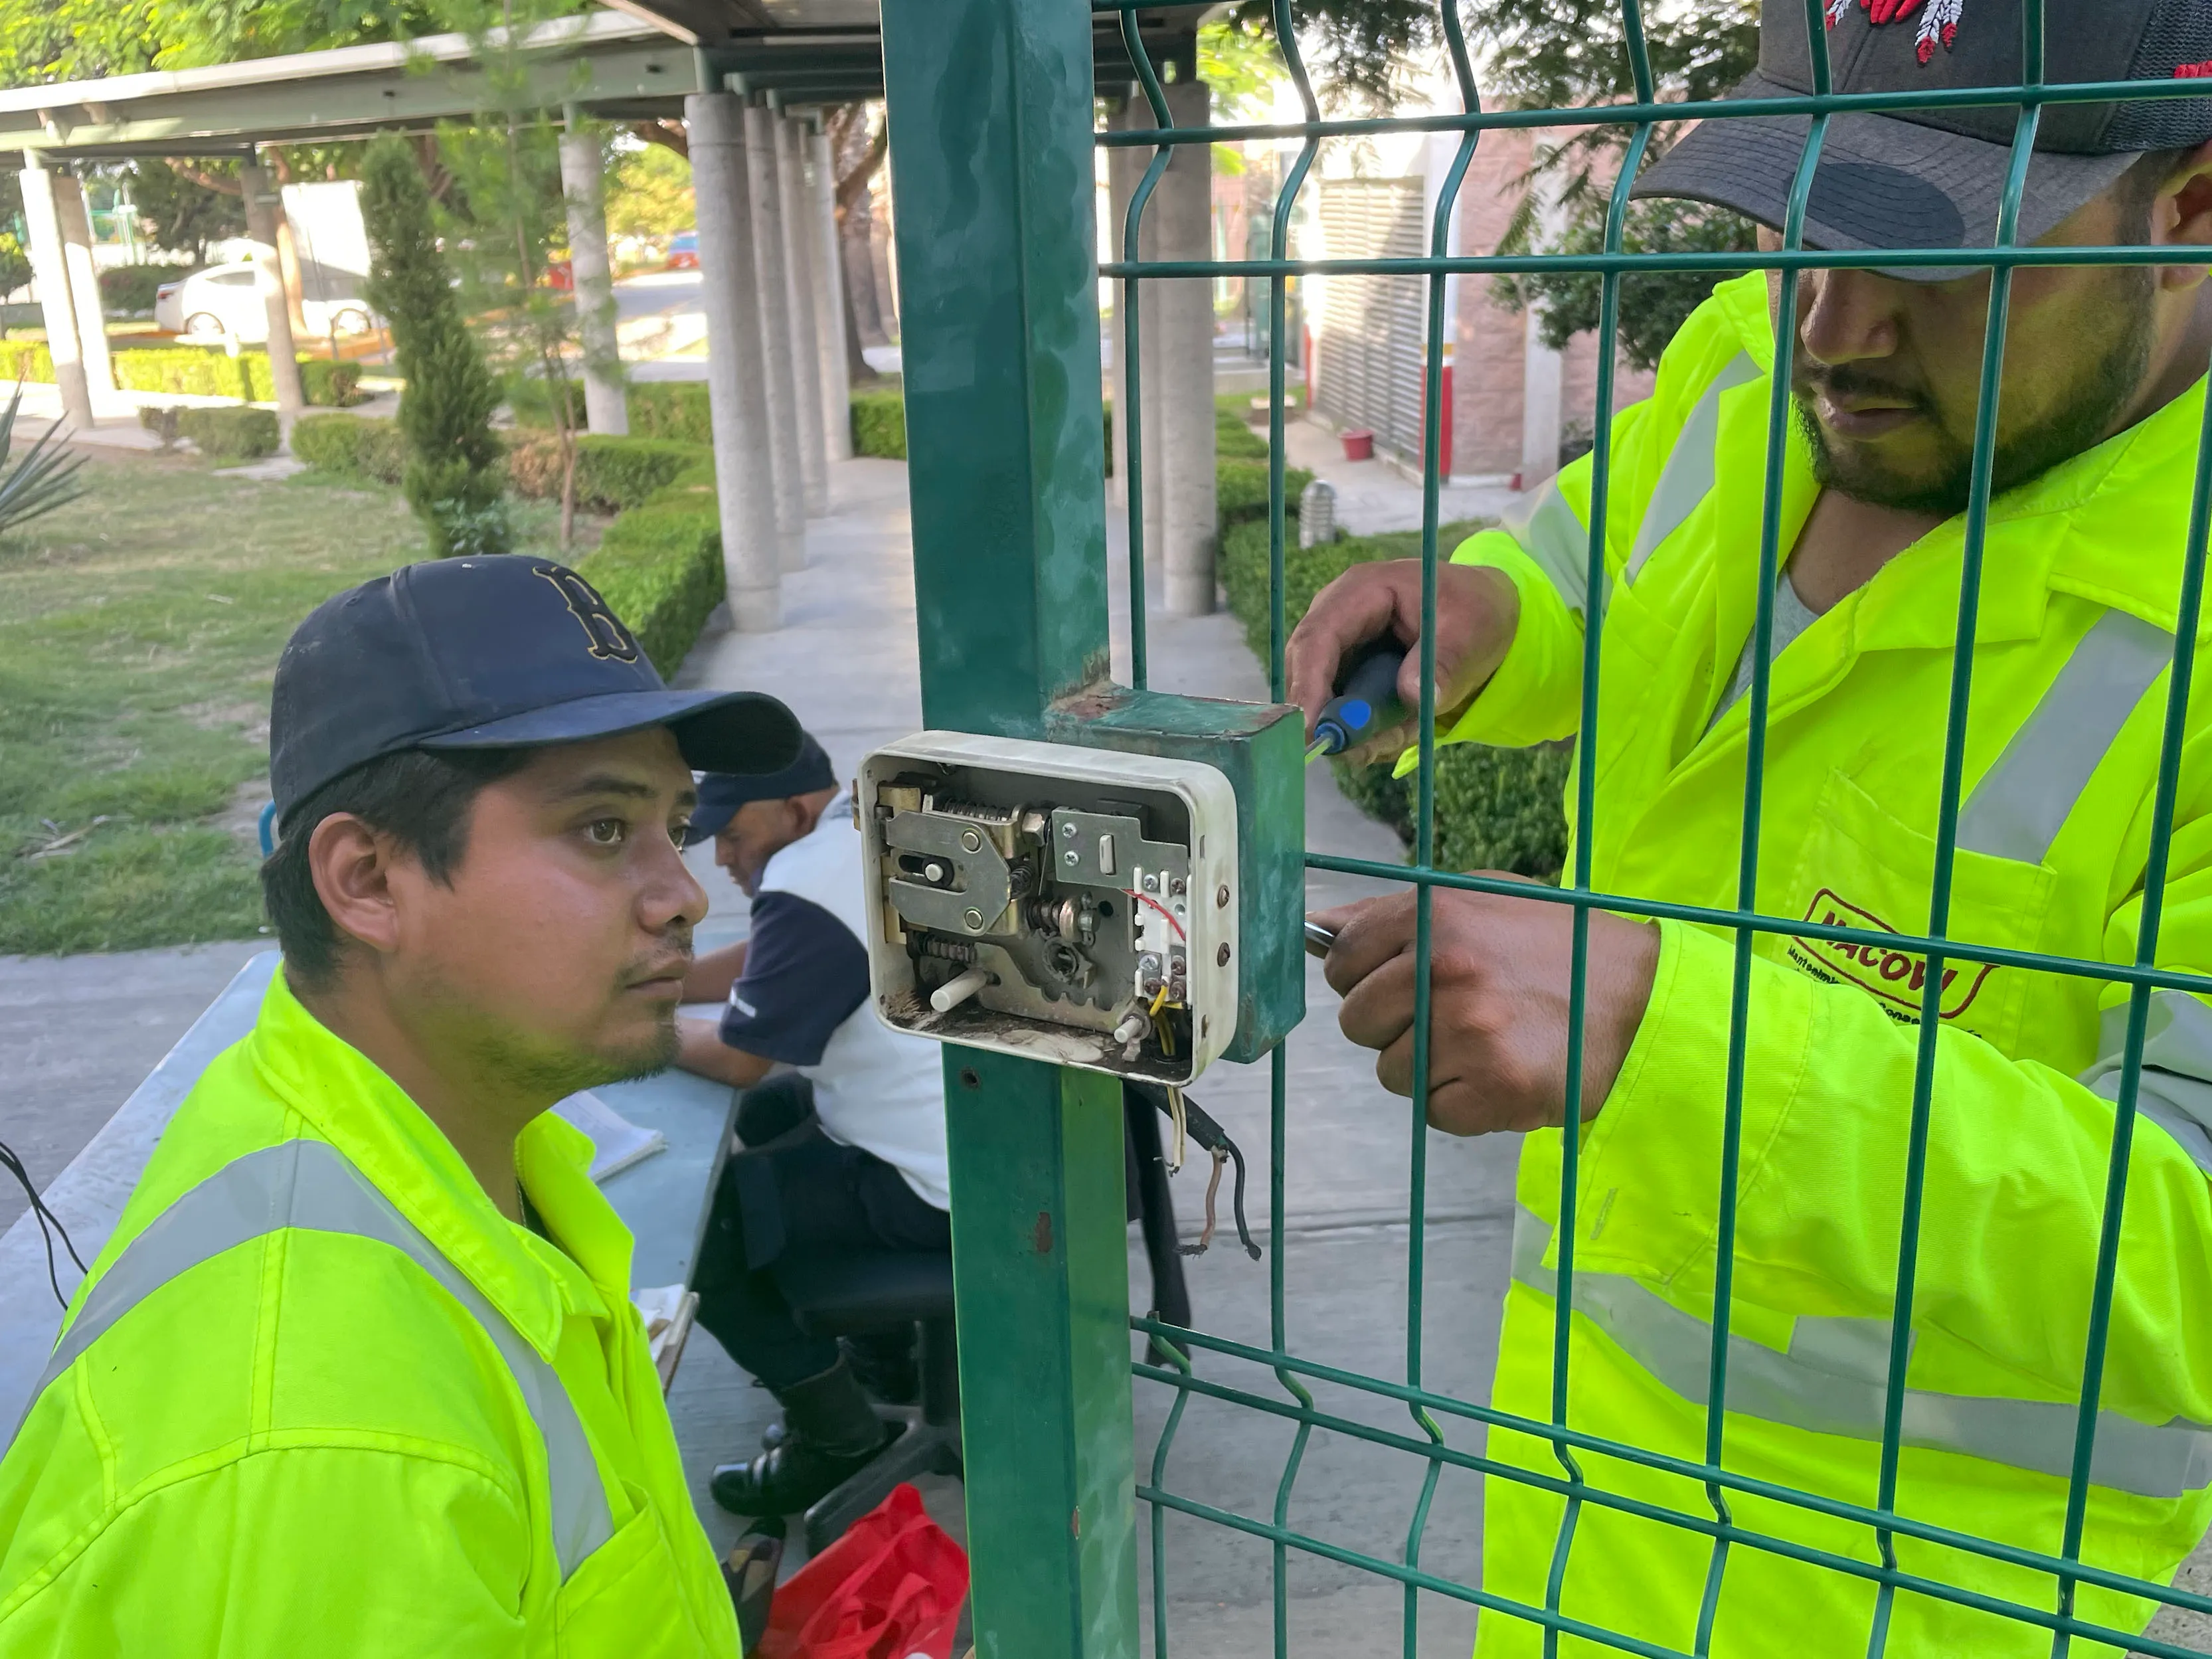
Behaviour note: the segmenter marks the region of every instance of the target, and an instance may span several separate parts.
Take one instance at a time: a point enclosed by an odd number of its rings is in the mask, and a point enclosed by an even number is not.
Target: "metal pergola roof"
[[[34,150],[62,160],[240,153],[256,143],[327,142],[465,118],[492,104],[471,37],[447,34],[191,69],[0,90],[0,158]],[[539,27],[521,47],[547,107],[571,106],[610,121],[680,118],[684,97],[710,88],[767,94],[786,106],[818,106],[881,96],[884,75],[877,0],[617,0],[621,7]],[[1150,8],[1136,15],[1148,52],[1191,74],[1195,27],[1206,5]],[[1119,14],[1103,13],[1094,36],[1099,91],[1119,96],[1135,75],[1120,33]]]

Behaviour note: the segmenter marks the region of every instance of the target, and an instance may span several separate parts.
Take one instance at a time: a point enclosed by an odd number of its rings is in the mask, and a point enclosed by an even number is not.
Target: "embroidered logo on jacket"
[[[1922,1009],[1928,964],[1925,954],[1863,940],[1838,940],[1793,938],[1789,953],[1797,967],[1830,982],[1846,981],[1873,994],[1893,1017],[1906,1023],[1917,1023]],[[1992,970],[1992,964],[1960,962],[1944,968],[1939,1018],[1952,1021],[1967,1011]],[[1847,902],[1825,886],[1814,896],[1804,919],[1821,925],[1897,933],[1899,930],[1867,910]]]
[[[1918,62],[1924,66],[1929,63],[1939,41],[1948,52],[1954,46],[1965,0],[1856,0],[1860,8],[1868,13],[1871,25],[1880,27],[1902,21],[1917,11],[1919,15],[1916,52]],[[1828,28],[1834,28],[1847,14],[1854,0],[1830,0],[1826,15]]]

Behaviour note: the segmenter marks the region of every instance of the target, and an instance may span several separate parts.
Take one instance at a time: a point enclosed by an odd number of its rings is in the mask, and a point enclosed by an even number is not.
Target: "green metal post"
[[[1042,737],[1052,702],[1106,679],[1108,641],[1092,179],[1091,15],[1063,0],[885,0],[883,23],[891,161],[896,179],[913,532],[925,718],[930,726]],[[977,1653],[984,1659],[1125,1659],[1138,1645],[1127,1242],[1120,1090],[1112,1079],[951,1047],[945,1054],[969,1521]]]

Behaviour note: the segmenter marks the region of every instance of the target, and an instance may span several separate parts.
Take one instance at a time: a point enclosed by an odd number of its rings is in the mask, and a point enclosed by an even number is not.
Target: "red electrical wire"
[[[1167,908],[1157,900],[1139,891],[1127,890],[1127,896],[1139,901],[1158,911],[1166,920],[1178,939],[1187,940],[1187,934],[1183,927]]]

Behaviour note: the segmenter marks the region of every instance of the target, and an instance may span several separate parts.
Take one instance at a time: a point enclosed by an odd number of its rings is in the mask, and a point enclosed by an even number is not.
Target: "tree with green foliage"
[[[265,0],[246,5],[236,0],[0,0],[0,86],[21,86],[197,66],[352,45],[405,39],[441,28],[442,0]]]
[[[21,241],[12,231],[0,232],[0,299],[21,289],[32,280],[33,270],[27,252]],[[7,324],[4,307],[0,307],[0,338],[5,338]]]
[[[1522,107],[1568,107],[1633,100],[1638,94],[1618,0],[1494,0],[1480,19],[1487,43],[1486,89],[1494,99]],[[1540,155],[1528,182],[1551,195],[1559,210],[1556,233],[1547,236],[1539,224],[1533,188],[1504,239],[1505,250],[1584,254],[1602,250],[1613,183],[1626,156],[1632,128],[1595,125],[1579,128],[1566,142]],[[1754,68],[1758,52],[1756,0],[1721,0],[1711,6],[1646,11],[1646,45],[1655,95],[1662,100],[1704,101],[1718,98]],[[1620,329],[1624,354],[1638,367],[1650,368],[1685,319],[1724,274],[1717,270],[1626,274],[1620,283]],[[1628,252],[1741,252],[1754,246],[1755,227],[1737,215],[1696,204],[1654,199],[1632,204],[1624,218],[1622,247]],[[1514,309],[1540,301],[1546,309],[1541,336],[1553,346],[1598,325],[1602,279],[1590,273],[1541,273],[1503,280],[1498,295]],[[1656,161],[1680,135],[1680,123],[1656,128],[1644,164]]]
[[[617,144],[606,179],[605,216],[608,232],[614,237],[659,237],[696,227],[696,201],[689,158],[662,144],[633,141]]]
[[[1638,95],[1620,0],[1463,0],[1460,10],[1487,107],[1563,108],[1631,101]],[[1444,48],[1440,13],[1432,0],[1303,0],[1291,11],[1303,52],[1325,99],[1388,108],[1407,72]],[[1589,125],[1540,154],[1502,251],[1584,253],[1601,248],[1610,192],[1632,129]],[[1752,70],[1757,60],[1757,0],[1716,0],[1709,5],[1642,9],[1654,95],[1662,101],[1714,100]],[[1630,275],[1620,283],[1620,328],[1625,356],[1647,368],[1723,272],[1693,270]],[[1687,203],[1639,202],[1630,207],[1623,227],[1625,252],[1735,252],[1753,246],[1754,227],[1736,215]],[[1499,279],[1497,296],[1516,310],[1540,301],[1547,310],[1542,335],[1553,345],[1597,325],[1601,280],[1578,272]],[[1273,0],[1243,0],[1200,37],[1200,70],[1209,81],[1232,84],[1258,46],[1274,56]],[[1644,165],[1656,161],[1679,135],[1679,125],[1655,130]],[[1559,210],[1548,233],[1534,208],[1540,194],[1551,198]]]
[[[521,46],[532,28],[566,10],[569,0],[499,0],[465,16],[485,95],[472,123],[441,125],[440,155],[455,182],[444,214],[466,300],[488,359],[514,405],[544,409],[550,416],[561,469],[560,544],[568,548],[574,526],[576,439],[585,423],[577,370],[583,356],[583,295],[552,286],[550,273],[568,242],[567,200],[559,156],[562,130]],[[594,125],[604,176],[611,135]],[[618,360],[592,364],[592,368],[619,378]],[[613,297],[605,294],[598,302],[611,314]],[[451,0],[459,8],[476,0]]]
[[[146,156],[132,162],[132,199],[156,246],[173,252],[190,253],[195,263],[205,263],[208,244],[245,234],[245,214],[235,162],[213,160],[191,164],[189,172],[166,160]]]
[[[367,289],[371,304],[390,321],[398,366],[405,384],[398,420],[410,450],[402,487],[411,507],[428,528],[436,556],[505,551],[509,536],[501,494],[501,449],[489,423],[501,392],[467,325],[438,240],[431,199],[412,147],[396,136],[374,141],[363,157],[362,204],[372,258]]]

